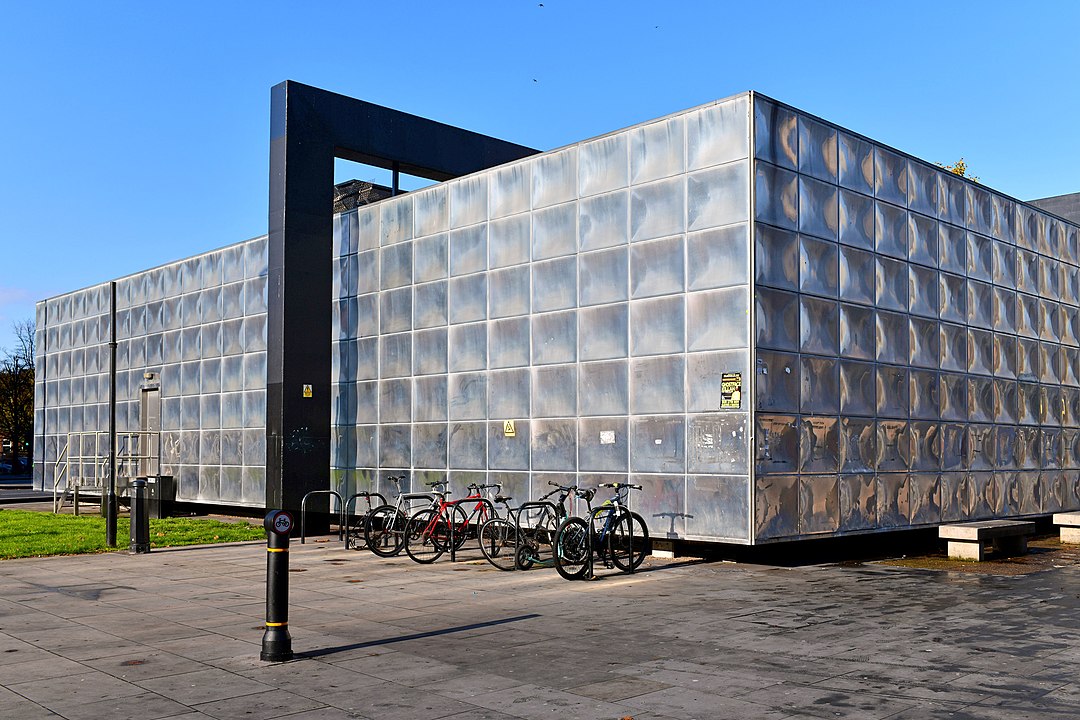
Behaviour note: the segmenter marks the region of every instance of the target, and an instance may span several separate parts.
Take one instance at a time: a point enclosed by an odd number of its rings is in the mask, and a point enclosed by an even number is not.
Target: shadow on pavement
[[[443,629],[393,637],[305,652],[296,654],[297,659],[320,657],[353,650],[439,636],[526,620],[541,617],[536,613],[483,622],[451,627]]]

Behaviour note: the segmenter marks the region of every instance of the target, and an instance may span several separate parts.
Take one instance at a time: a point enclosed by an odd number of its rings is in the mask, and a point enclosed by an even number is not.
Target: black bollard
[[[291,637],[288,627],[288,610],[289,536],[293,526],[292,516],[285,510],[276,510],[269,513],[264,520],[264,527],[267,532],[267,566],[266,619],[260,659],[269,662],[284,662],[293,659]]]
[[[149,521],[147,504],[146,483],[145,478],[137,478],[134,483],[134,495],[131,502],[130,515],[130,551],[134,553],[147,553],[151,552],[149,529]]]

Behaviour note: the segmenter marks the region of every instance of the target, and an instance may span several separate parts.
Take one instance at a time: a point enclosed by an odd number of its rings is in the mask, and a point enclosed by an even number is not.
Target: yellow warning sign
[[[721,377],[721,403],[720,405],[722,409],[741,409],[741,403],[742,381],[740,372],[734,372],[730,373],[723,373]]]
[[[514,420],[505,420],[504,423],[504,437],[516,437],[516,426]]]
[[[313,395],[312,388],[312,384],[303,384],[303,398],[311,398]]]

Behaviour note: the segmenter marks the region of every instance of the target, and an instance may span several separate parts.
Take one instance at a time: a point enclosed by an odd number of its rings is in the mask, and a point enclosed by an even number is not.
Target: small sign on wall
[[[721,380],[721,409],[741,409],[742,380],[740,371],[731,373],[723,373]]]
[[[303,398],[313,398],[312,384],[305,384],[302,386]]]
[[[516,437],[516,424],[514,420],[505,420],[504,423],[504,436],[510,438]]]

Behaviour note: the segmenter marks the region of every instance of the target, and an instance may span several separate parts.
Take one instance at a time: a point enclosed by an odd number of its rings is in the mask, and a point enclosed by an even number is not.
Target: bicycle
[[[542,547],[553,548],[555,535],[559,526],[569,515],[566,506],[566,499],[578,490],[577,486],[563,486],[548,481],[555,489],[541,497],[538,501],[523,504],[518,510],[515,526],[518,534],[515,555],[515,568],[526,571],[536,565],[551,566],[554,562],[554,554],[552,549],[546,557]],[[529,518],[530,510],[539,510],[538,515],[534,518]],[[553,503],[547,499],[559,493],[558,499]],[[523,515],[528,523],[522,521]]]
[[[625,483],[603,483],[599,487],[614,488],[615,494],[597,509],[591,506],[596,490],[577,491],[577,496],[585,500],[588,507],[586,517],[567,517],[560,525],[556,533],[554,550],[555,566],[560,575],[569,581],[591,574],[595,555],[609,568],[614,567],[631,574],[642,562],[649,549],[649,534],[644,519],[624,504],[630,489],[642,490],[642,486]]]
[[[444,497],[431,507],[416,513],[407,521],[405,535],[405,551],[415,562],[426,564],[434,562],[448,550],[456,551],[462,547],[472,531],[489,518],[495,516],[494,504],[481,494],[482,490],[492,488],[501,489],[501,484],[479,485],[474,483],[467,486],[471,494],[458,500],[448,501]],[[477,501],[471,512],[466,512],[461,504],[473,500]]]
[[[494,501],[506,505],[506,517],[494,517],[481,524],[478,531],[480,548],[487,560],[498,569],[506,571],[531,567],[531,562],[523,568],[518,558],[524,544],[533,544],[531,536],[536,534],[536,527],[542,532],[550,525],[552,537],[559,520],[549,521],[549,517],[559,518],[566,516],[565,503],[566,497],[577,488],[573,486],[560,486],[556,483],[548,481],[556,489],[543,496],[539,501],[527,502],[517,508],[509,508],[509,497],[497,496]],[[521,519],[523,513],[527,515],[530,509],[539,509],[543,511],[534,526],[523,529]],[[546,499],[561,491],[563,492],[557,506]]]
[[[368,527],[371,521],[372,514],[375,509],[387,504],[386,498],[378,492],[361,491],[353,494],[346,500],[345,509],[346,526],[345,531],[345,549],[361,550],[367,546]],[[367,504],[367,510],[362,514],[356,514],[357,499],[364,498]],[[373,498],[377,498],[379,502],[373,504]]]
[[[426,500],[429,508],[435,506],[440,500],[445,498],[445,491],[438,489],[446,487],[446,481],[428,482],[431,491],[418,493],[400,493],[400,484],[404,477],[388,475],[387,479],[393,482],[398,488],[396,504],[384,504],[372,510],[364,530],[367,548],[379,557],[391,557],[400,553],[404,546],[405,532],[408,518],[415,513],[411,511],[416,501]]]

